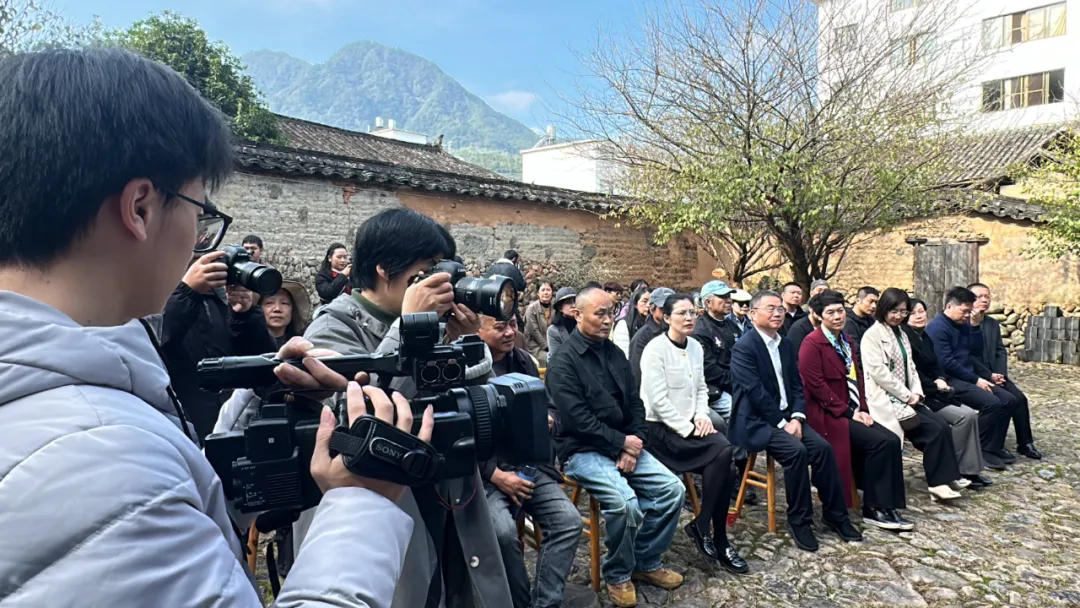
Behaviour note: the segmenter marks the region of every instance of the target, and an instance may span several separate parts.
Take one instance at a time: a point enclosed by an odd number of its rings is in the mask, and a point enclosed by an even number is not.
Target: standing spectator
[[[642,279],[635,279],[630,283],[630,287],[629,289],[631,294],[637,293],[640,290],[650,291],[648,283]],[[617,323],[625,318],[627,318],[630,313],[632,306],[630,302],[626,302],[620,308],[615,320]]]
[[[200,440],[212,432],[221,404],[218,394],[200,389],[196,373],[198,362],[204,359],[230,356],[259,355],[276,351],[261,308],[255,305],[253,293],[231,285],[227,295],[225,289],[227,266],[220,261],[225,252],[211,252],[194,260],[181,282],[167,301],[162,318],[161,346],[164,360],[177,396],[186,408]]]
[[[264,252],[263,240],[258,235],[250,234],[243,239],[242,243],[242,247],[249,252],[254,262],[261,263],[261,257]]]
[[[515,266],[519,264],[520,257],[519,253],[515,250],[511,249],[505,252],[503,257],[500,262],[504,260]]]
[[[988,467],[1000,469],[1003,465],[1015,463],[1016,457],[1004,447],[1010,419],[1016,404],[1016,398],[1003,388],[996,385],[991,381],[991,371],[970,355],[970,316],[976,297],[970,290],[962,287],[954,287],[946,294],[944,310],[927,325],[926,334],[930,339],[955,399],[980,413],[979,420],[980,440],[983,450],[983,459]]]
[[[547,330],[551,323],[553,312],[553,285],[548,281],[543,281],[537,291],[537,299],[527,306],[525,312],[525,330],[526,346],[531,355],[538,361],[541,367],[546,367],[548,353]]]
[[[650,292],[645,288],[640,288],[634,292],[628,305],[635,312],[618,321],[613,332],[613,341],[623,352],[625,356],[629,357],[630,351],[630,342],[637,331],[649,319],[649,304]]]
[[[813,503],[810,489],[811,478],[823,504],[823,522],[846,542],[860,542],[863,536],[850,522],[835,458],[830,444],[811,427],[805,426],[806,414],[803,388],[797,365],[797,358],[788,341],[779,334],[786,312],[778,293],[771,291],[763,291],[755,295],[749,307],[754,327],[737,342],[732,354],[732,373],[735,390],[729,437],[734,444],[751,452],[767,451],[783,466],[787,503],[787,529],[797,547],[806,551],[817,551],[819,546],[812,529]]]
[[[783,286],[782,295],[785,312],[784,323],[780,331],[781,335],[786,336],[793,324],[807,315],[806,311],[802,310],[803,294],[803,289],[798,283],[790,282]]]
[[[348,250],[344,244],[335,242],[327,250],[315,280],[316,290],[323,305],[328,303],[343,293],[351,294],[350,276],[352,269]]]
[[[269,331],[279,349],[294,336],[302,336],[310,319],[311,309],[310,299],[307,290],[297,281],[287,280],[282,282],[282,288],[275,294],[261,299],[261,304]]]
[[[906,506],[900,438],[883,426],[874,422],[868,411],[863,373],[858,356],[858,348],[842,331],[846,317],[843,297],[839,292],[826,291],[810,299],[811,313],[821,319],[820,328],[807,335],[799,354],[799,367],[806,401],[808,422],[832,447],[845,491],[844,497],[848,508],[853,506],[853,478],[858,477],[864,490],[862,513],[864,523],[888,530],[911,530],[915,525],[903,519],[898,512]]]
[[[731,294],[732,304],[732,311],[728,318],[734,322],[739,333],[739,337],[754,327],[749,317],[749,307],[752,297],[749,293],[741,289],[737,289]]]
[[[726,527],[729,503],[736,476],[732,469],[733,449],[727,438],[713,427],[704,370],[704,356],[701,344],[690,337],[697,314],[691,298],[683,293],[667,298],[663,311],[668,330],[664,337],[653,340],[645,347],[642,358],[641,398],[644,404],[648,444],[652,454],[676,474],[691,472],[702,474],[703,493],[700,514],[685,527],[686,533],[694,540],[698,550],[707,558],[718,561],[729,572],[744,574],[750,569],[727,540]]]
[[[664,567],[661,560],[676,533],[685,490],[679,479],[643,448],[646,437],[645,411],[628,363],[620,351],[608,339],[615,312],[609,298],[601,289],[585,288],[576,298],[578,326],[561,349],[551,354],[546,379],[563,424],[557,442],[565,476],[575,480],[600,503],[608,550],[601,567],[612,603],[623,608],[638,604],[632,580],[639,580],[671,591],[682,584],[683,576]]]
[[[712,419],[714,426],[726,428],[731,412],[733,390],[730,365],[731,353],[740,333],[734,323],[728,318],[731,308],[731,294],[735,291],[718,279],[705,284],[701,290],[706,312],[698,318],[692,334],[695,339],[700,342],[703,352],[704,375],[708,391],[709,407],[718,419]]]
[[[925,334],[928,319],[926,305],[923,301],[912,298],[910,305],[910,313],[906,323],[902,326],[912,346],[913,356],[923,389],[925,405],[951,425],[960,473],[977,489],[993,484],[980,474],[984,467],[978,421],[979,412],[953,399],[953,390],[935,354],[932,342]],[[1006,468],[1002,462],[1001,469]]]
[[[860,344],[864,334],[874,324],[878,301],[880,294],[876,288],[869,286],[865,286],[858,289],[856,302],[851,310],[847,311],[844,333],[856,344]]]
[[[576,297],[576,291],[570,287],[563,287],[557,291],[554,301],[554,312],[552,316],[552,321],[548,328],[546,333],[548,351],[547,360],[551,361],[557,350],[569,337],[575,328],[577,322],[574,313],[574,301]]]
[[[950,425],[922,403],[923,395],[922,387],[912,354],[912,348],[907,336],[900,328],[909,313],[909,295],[898,288],[889,288],[881,296],[875,311],[876,323],[864,334],[861,345],[866,388],[866,399],[872,418],[902,439],[908,438],[915,448],[923,452],[923,465],[929,490],[934,499],[947,500],[960,497],[958,490],[969,486],[970,482],[962,478],[958,466]]]
[[[492,459],[480,464],[480,472],[507,576],[514,608],[558,608],[582,533],[582,517],[561,487],[562,476],[555,467],[555,452],[552,444],[551,460],[544,463],[531,463],[539,469],[535,481],[529,482],[518,475],[516,466]],[[501,321],[482,315],[478,334],[488,347],[492,357],[492,377],[516,372],[539,378],[539,372],[529,353],[515,347],[516,319]],[[543,534],[536,563],[536,578],[531,590],[512,512],[514,506],[520,507],[532,518]],[[548,403],[548,427],[551,432],[559,432],[559,416],[553,402]]]
[[[1008,355],[1002,339],[1000,322],[987,315],[991,302],[991,290],[983,283],[976,283],[967,287],[976,297],[971,318],[972,356],[979,360],[991,373],[991,381],[1012,395],[1017,402],[1012,415],[1012,419],[1019,453],[1031,459],[1042,459],[1042,454],[1034,445],[1030,419],[1030,411],[1027,397],[1008,377]]]
[[[667,298],[675,294],[672,289],[664,287],[658,287],[651,292],[649,301],[650,315],[645,325],[638,329],[631,341],[629,359],[635,382],[639,382],[641,377],[640,360],[644,348],[651,340],[664,333],[668,329],[663,319],[663,307],[666,302]]]
[[[828,281],[821,279],[812,280],[810,287],[810,299],[830,289]]]

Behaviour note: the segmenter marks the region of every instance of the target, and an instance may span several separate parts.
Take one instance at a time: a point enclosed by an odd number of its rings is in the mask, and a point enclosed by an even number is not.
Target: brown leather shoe
[[[632,582],[628,581],[620,584],[608,584],[607,587],[610,601],[615,606],[619,608],[631,608],[637,605],[636,590]]]
[[[683,576],[671,570],[665,568],[661,568],[651,572],[634,572],[632,576],[632,580],[645,582],[667,590],[673,590],[679,587],[683,582]]]

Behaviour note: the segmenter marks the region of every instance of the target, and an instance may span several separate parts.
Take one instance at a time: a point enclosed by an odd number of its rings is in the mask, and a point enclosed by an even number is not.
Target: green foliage
[[[38,0],[0,0],[0,58],[18,52],[57,46],[71,47],[87,43],[98,26],[97,22],[90,28],[79,28],[67,24],[60,15],[47,9]]]
[[[1013,172],[1031,196],[1031,200],[1044,208],[1046,222],[1039,226],[1034,253],[1042,257],[1057,258],[1080,255],[1080,139],[1074,131],[1060,138],[1050,146],[1044,155],[1030,165],[1018,168]]]
[[[497,150],[490,150],[470,148],[452,150],[453,155],[465,161],[488,169],[510,179],[520,180],[522,173],[522,162],[520,153],[514,153]]]
[[[510,157],[535,143],[538,137],[521,123],[494,110],[440,69],[435,63],[411,53],[372,42],[359,41],[345,46],[325,62],[313,65],[283,53],[264,50],[247,54],[244,58],[251,76],[264,93],[272,109],[283,114],[361,132],[373,126],[375,116],[396,120],[400,128],[426,134],[432,138],[443,135],[446,147],[459,156],[505,175],[520,174],[520,160],[511,161]]]
[[[288,143],[273,115],[263,103],[251,77],[246,74],[244,65],[223,42],[211,42],[196,21],[169,11],[136,22],[126,30],[107,33],[104,43],[125,47],[171,67],[183,76],[209,101],[231,120],[234,134],[239,138],[255,141],[279,144]]]

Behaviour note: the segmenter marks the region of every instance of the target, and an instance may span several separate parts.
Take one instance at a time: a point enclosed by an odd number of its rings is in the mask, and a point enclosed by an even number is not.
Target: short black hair
[[[782,287],[781,291],[786,292],[789,286],[790,287],[798,287],[801,292],[802,288],[801,286],[798,282],[790,281],[792,282],[785,283]]]
[[[864,286],[860,287],[857,293],[857,299],[861,300],[870,295],[879,296],[879,298],[881,294],[875,287],[871,286]]]
[[[952,288],[945,294],[944,305],[947,306],[950,304],[960,305],[969,304],[973,305],[977,299],[974,293],[965,287],[957,286]]]
[[[838,291],[834,290],[827,290],[813,297],[809,300],[808,304],[812,311],[820,317],[825,309],[832,305],[841,304],[845,304],[844,296]]]
[[[922,306],[925,310],[929,310],[926,304],[923,300],[916,297],[912,297],[909,302],[909,313],[914,311],[918,306]],[[906,318],[904,321],[905,325],[907,322]]]
[[[594,281],[590,281],[584,285],[581,291],[594,289],[603,289],[601,283]]]
[[[972,291],[976,288],[981,288],[990,291],[990,288],[986,285],[980,282],[974,282],[967,286],[968,291]]]
[[[662,308],[664,316],[671,316],[674,309],[674,304],[681,301],[690,301],[693,305],[693,299],[691,295],[684,293],[676,293],[667,298]]]
[[[750,309],[758,308],[757,307],[761,300],[767,297],[774,297],[778,299],[782,299],[779,293],[771,290],[763,290],[756,293],[753,297],[750,302]]]
[[[374,289],[378,283],[378,267],[382,267],[392,282],[417,261],[438,258],[453,258],[456,254],[456,242],[445,228],[426,216],[407,208],[399,207],[382,211],[363,222],[357,230],[353,252],[353,271],[351,275],[352,287],[359,289]]]
[[[630,287],[630,291],[632,292],[636,291],[643,286],[647,288],[649,283],[643,279],[636,279],[631,282]]]
[[[250,243],[255,244],[261,249],[264,249],[263,241],[260,237],[254,234],[250,234],[244,238],[241,244],[245,245]]]
[[[903,304],[910,307],[910,297],[906,291],[896,288],[888,288],[880,296],[874,316],[878,322],[885,324],[888,312],[894,310]]]
[[[520,256],[516,250],[510,249],[505,252],[503,257],[515,263],[519,260]]]
[[[174,192],[193,180],[200,180],[212,191],[229,176],[233,165],[231,136],[226,119],[181,76],[170,68],[129,51],[115,48],[91,48],[78,50],[58,49],[13,55],[0,61],[0,141],[5,146],[0,158],[0,264],[17,264],[44,268],[64,254],[89,231],[106,199],[121,192],[131,180],[150,179],[157,188]]]

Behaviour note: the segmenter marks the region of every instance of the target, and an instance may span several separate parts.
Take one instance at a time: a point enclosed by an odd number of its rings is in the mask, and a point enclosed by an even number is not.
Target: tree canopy
[[[288,144],[275,117],[267,108],[241,60],[232,54],[228,46],[221,42],[212,42],[196,21],[168,11],[134,22],[128,29],[112,32],[105,36],[106,43],[125,47],[171,67],[187,79],[208,101],[216,106],[232,122],[233,134],[242,139],[279,144]]]
[[[1054,258],[1080,255],[1080,137],[1076,137],[1079,131],[1074,128],[1051,144],[1045,152],[1028,165],[1017,168],[1016,175],[1032,200],[1044,208],[1046,221],[1040,225],[1036,235],[1036,245],[1032,252],[1043,257]]]

